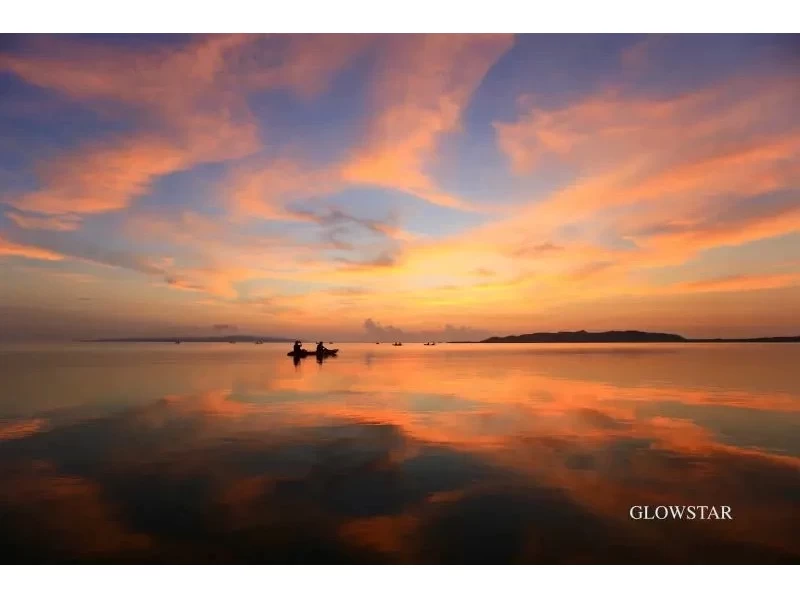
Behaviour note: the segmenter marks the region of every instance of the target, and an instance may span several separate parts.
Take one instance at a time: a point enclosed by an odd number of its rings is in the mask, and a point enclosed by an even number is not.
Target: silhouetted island
[[[177,336],[165,337],[149,337],[115,338],[87,339],[81,340],[81,342],[126,342],[131,343],[140,342],[151,343],[164,342],[168,343],[185,342],[219,342],[230,343],[234,342],[277,343],[292,343],[295,339],[248,335],[231,335],[227,336],[216,336],[194,337]]]
[[[582,330],[573,332],[568,331],[558,332],[539,332],[514,336],[492,337],[479,342],[486,343],[580,343],[603,342],[609,343],[618,342],[687,342],[687,339],[679,335],[666,333],[634,331],[621,331],[589,332]]]
[[[494,336],[478,342],[483,343],[637,343],[656,342],[660,343],[671,342],[694,343],[754,342],[800,342],[800,336],[780,337],[769,337],[730,339],[715,338],[711,339],[688,339],[678,334],[640,331],[633,330],[625,331],[589,332],[583,330],[573,332],[569,331],[557,332],[541,332],[500,337]]]

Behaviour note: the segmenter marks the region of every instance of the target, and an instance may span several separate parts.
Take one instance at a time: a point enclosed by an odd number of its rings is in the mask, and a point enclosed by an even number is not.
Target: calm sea
[[[800,345],[738,344],[712,345],[443,345],[337,344],[341,354],[319,363],[312,357],[294,364],[285,345],[170,344],[85,344],[0,347],[0,562],[351,563],[799,563],[800,552]],[[631,506],[729,506],[733,520],[633,520]]]

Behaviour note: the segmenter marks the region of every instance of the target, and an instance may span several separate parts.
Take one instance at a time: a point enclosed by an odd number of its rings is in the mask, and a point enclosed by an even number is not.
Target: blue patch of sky
[[[405,207],[399,202],[395,192],[378,188],[350,188],[325,197],[296,203],[303,209],[323,214],[331,210],[339,210],[349,215],[368,220],[381,221],[386,221],[395,213],[399,215]]]
[[[524,96],[531,96],[535,105],[545,109],[557,108],[576,101],[609,85],[609,81],[618,80],[621,76],[620,56],[623,50],[640,40],[642,36],[626,35],[570,35],[555,34],[551,35],[518,35],[514,46],[494,67],[488,74],[473,100],[468,116],[482,120],[484,114],[491,114],[499,121],[514,121],[518,114],[518,100]]]
[[[193,169],[168,175],[157,180],[151,191],[134,202],[127,214],[149,216],[175,222],[175,226],[183,226],[180,218],[183,213],[190,212],[203,217],[224,221],[231,236],[273,238],[289,238],[299,243],[311,243],[319,241],[319,228],[315,223],[281,220],[267,220],[255,217],[231,220],[230,209],[227,203],[226,189],[223,183],[227,164],[201,164]],[[148,247],[161,250],[174,250],[169,239],[147,239]],[[121,227],[128,216],[121,214],[115,218]],[[183,230],[184,234],[192,232]]]
[[[1,235],[4,229],[12,227],[13,223],[7,215],[7,211],[0,210],[0,233]]]
[[[69,97],[56,91],[32,85],[10,74],[0,74],[0,118],[3,124],[4,135],[17,135],[20,141],[28,139],[48,147],[64,148],[74,146],[78,140],[125,132],[134,130],[134,121],[122,117],[120,111],[101,110],[99,104],[90,106],[74,101]]]
[[[723,203],[719,204],[715,212],[707,211],[706,218],[709,225],[724,224],[746,226],[749,219],[754,217],[785,213],[796,208],[798,199],[796,189],[784,189],[741,199],[733,197]]]
[[[520,97],[528,97],[531,105],[544,109],[558,108],[604,89],[610,81],[622,79],[620,56],[624,49],[640,41],[643,36],[621,35],[519,35],[514,45],[490,70],[473,96],[464,114],[462,130],[445,138],[440,146],[439,159],[433,170],[436,179],[444,189],[472,201],[491,204],[529,201],[545,197],[567,183],[575,175],[565,165],[545,160],[535,172],[522,176],[512,173],[509,160],[499,149],[494,123],[515,123],[521,115]]]
[[[470,133],[451,135],[440,145],[442,154],[449,155],[445,165],[439,164],[434,178],[444,191],[456,196],[477,207],[504,206],[541,201],[575,180],[576,172],[573,167],[552,156],[542,155],[528,172],[517,172],[512,170],[510,160],[500,151],[495,138],[490,141],[470,139]]]
[[[64,36],[78,40],[99,43],[109,47],[113,46],[135,50],[140,50],[150,48],[165,48],[176,46],[183,46],[199,36],[194,34],[169,34],[127,33],[123,35],[116,34],[96,33],[89,34],[73,34]]]
[[[137,233],[132,230],[126,230],[128,218],[124,211],[94,215],[84,220],[79,231],[74,234],[89,246],[111,251],[123,252],[141,259],[155,259],[167,257],[174,258],[180,263],[191,256],[194,252],[176,245],[169,236],[154,235],[146,232]],[[184,225],[175,223],[176,228]]]
[[[58,158],[61,153],[72,151],[82,143],[110,137],[132,130],[133,123],[116,115],[101,112],[73,101],[59,93],[28,84],[12,75],[0,74],[0,128],[3,132],[0,144],[0,179],[5,192],[14,191],[18,192],[35,189],[37,184],[32,167],[37,163]]]
[[[748,72],[785,74],[790,66],[798,63],[798,41],[790,35],[676,35],[651,38],[641,35],[570,36],[566,35],[517,36],[516,44],[489,72],[474,96],[464,118],[464,130],[444,140],[441,151],[448,158],[437,165],[436,178],[446,190],[481,203],[509,203],[542,199],[570,182],[579,173],[552,157],[543,156],[532,173],[521,176],[511,173],[507,159],[499,150],[492,122],[515,122],[520,116],[519,97],[528,96],[529,105],[545,109],[557,108],[607,89],[622,88],[627,94],[666,97],[706,87],[716,80],[723,80]],[[623,54],[641,44],[643,60],[639,67],[623,65]],[[775,120],[786,127],[791,116],[777,114]]]
[[[265,156],[282,156],[288,154],[316,165],[323,165],[342,160],[348,151],[359,141],[363,132],[363,124],[369,109],[368,79],[365,75],[371,56],[363,56],[356,59],[333,78],[328,89],[315,98],[302,98],[287,90],[270,90],[250,95],[250,106],[260,123],[267,146],[263,152]]]
[[[797,51],[800,47],[790,36],[772,35],[737,35],[719,34],[697,35],[684,34],[663,36],[653,39],[646,49],[643,67],[634,70],[626,79],[626,88],[648,96],[671,96],[710,86],[723,81],[751,74],[764,75],[784,73],[798,66]]]
[[[153,182],[149,191],[137,200],[133,212],[138,211],[145,212],[155,210],[168,213],[179,213],[188,209],[207,215],[219,215],[226,212],[224,198],[225,189],[221,182],[228,166],[224,163],[207,163],[197,165],[190,169],[171,173],[159,178]]]
[[[485,222],[487,218],[484,214],[454,209],[425,202],[418,201],[413,207],[413,216],[404,227],[409,232],[420,235],[434,237],[440,237],[459,234]]]

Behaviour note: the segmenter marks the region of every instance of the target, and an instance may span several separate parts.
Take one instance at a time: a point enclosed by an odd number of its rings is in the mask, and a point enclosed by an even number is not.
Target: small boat
[[[394,345],[392,346],[402,346],[402,343],[398,342],[396,342],[392,344]]]
[[[256,344],[258,345],[263,344],[263,340],[259,339],[255,341],[255,345]]]
[[[428,342],[423,344],[426,346],[434,346],[437,344],[434,342]]]
[[[298,352],[292,351],[288,352],[286,356],[302,358],[301,357],[315,356],[317,355],[316,351],[310,351],[303,349]],[[336,356],[339,349],[325,349],[322,355],[324,357]]]

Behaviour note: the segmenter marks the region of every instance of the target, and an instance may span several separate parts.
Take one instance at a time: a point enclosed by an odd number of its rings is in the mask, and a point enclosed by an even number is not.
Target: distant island
[[[677,334],[667,333],[638,331],[634,330],[624,331],[589,332],[581,330],[573,332],[568,331],[558,332],[541,332],[500,337],[494,336],[478,342],[483,343],[646,343],[650,342],[665,343],[688,343],[761,342],[800,342],[800,336],[729,339],[714,338],[710,339],[689,339]]]
[[[744,342],[761,343],[800,342],[800,336],[743,338],[718,338],[692,339],[671,333],[636,331],[637,330],[619,331],[591,332],[581,331],[541,332],[500,337],[495,336],[479,341],[448,341],[449,344],[504,343],[739,343]],[[201,336],[195,337],[183,336],[80,339],[80,342],[103,343],[208,343],[292,343],[295,339],[289,338],[249,335],[229,335],[225,336]]]
[[[174,343],[179,342],[198,343],[221,342],[231,343],[240,342],[287,343],[292,343],[295,339],[262,336],[244,335],[230,335],[226,336],[214,336],[192,337],[177,336],[165,337],[142,337],[120,338],[83,339],[79,342],[121,342],[134,343],[138,342],[149,343]]]

